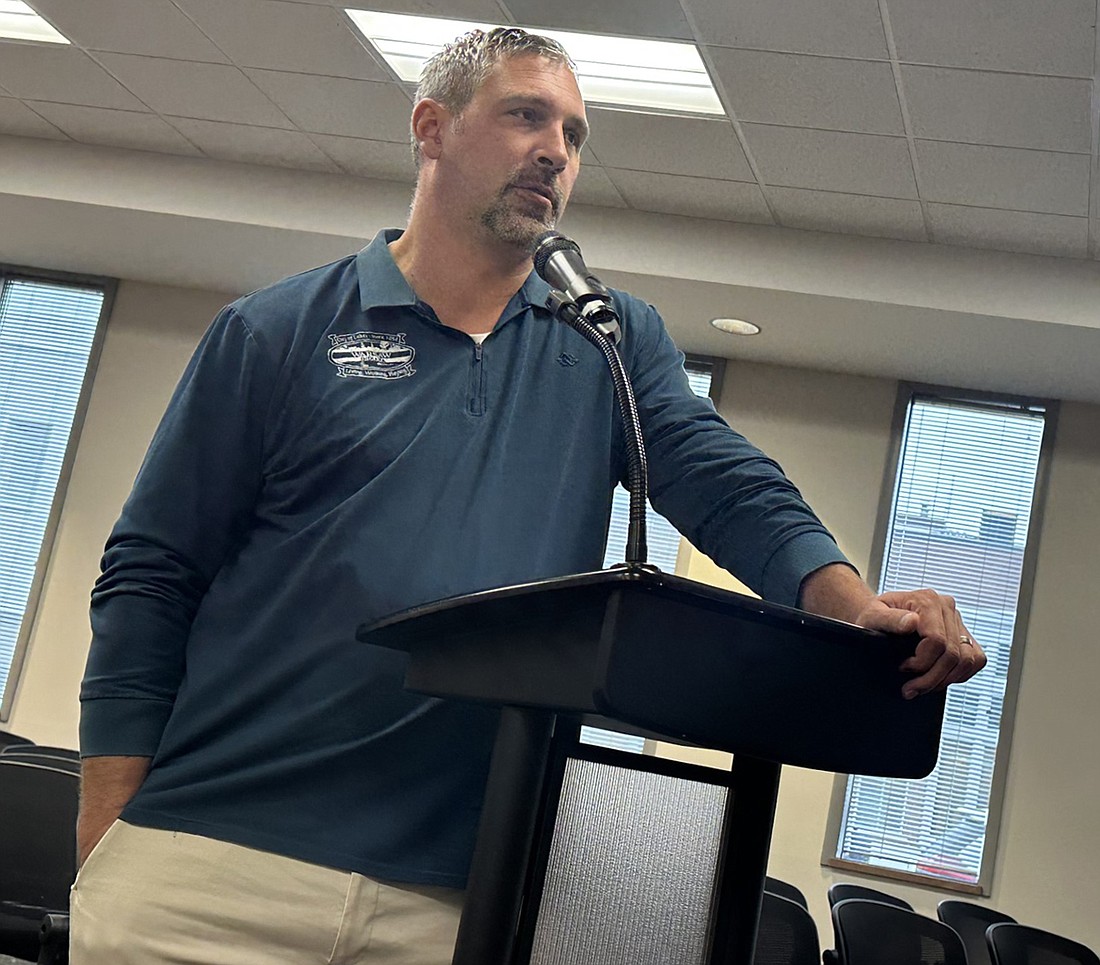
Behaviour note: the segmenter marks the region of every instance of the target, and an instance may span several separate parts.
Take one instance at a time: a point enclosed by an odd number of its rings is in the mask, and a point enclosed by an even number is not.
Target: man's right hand
[[[142,784],[149,769],[151,758],[147,757],[84,757],[81,768],[81,795],[77,829],[78,868],[82,864]]]

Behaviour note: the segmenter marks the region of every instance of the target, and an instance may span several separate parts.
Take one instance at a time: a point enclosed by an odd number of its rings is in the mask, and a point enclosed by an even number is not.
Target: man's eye
[[[575,147],[579,146],[580,142],[580,138],[577,132],[573,131],[565,131],[565,138],[569,144]]]
[[[515,115],[520,117],[527,122],[534,122],[536,119],[536,115],[534,110],[527,108],[521,108],[511,112]]]

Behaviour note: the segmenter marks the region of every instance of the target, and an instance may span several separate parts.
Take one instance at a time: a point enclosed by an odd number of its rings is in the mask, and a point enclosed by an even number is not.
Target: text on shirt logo
[[[413,347],[405,343],[406,333],[393,333],[358,332],[353,334],[330,335],[331,346],[328,352],[328,358],[337,368],[337,374],[341,377],[371,378],[390,380],[408,377],[416,374],[412,362],[416,353]]]
[[[565,367],[571,367],[577,365],[579,360],[570,354],[563,352],[556,358],[559,364]]]

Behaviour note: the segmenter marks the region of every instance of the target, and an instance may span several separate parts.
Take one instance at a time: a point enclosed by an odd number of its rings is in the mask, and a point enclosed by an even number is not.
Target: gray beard
[[[511,198],[507,197],[511,189],[505,188],[481,215],[481,222],[496,239],[528,252],[532,251],[538,238],[544,233],[556,226],[557,216],[552,209],[541,215],[526,211]]]

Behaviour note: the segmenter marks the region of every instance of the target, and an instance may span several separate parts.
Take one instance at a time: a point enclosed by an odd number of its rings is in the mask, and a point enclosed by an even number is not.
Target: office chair
[[[990,907],[969,901],[953,899],[946,899],[939,902],[937,909],[937,915],[940,921],[953,928],[959,935],[963,941],[969,965],[991,965],[992,961],[986,938],[986,931],[994,923],[1015,923],[1015,919]]]
[[[47,913],[67,913],[69,888],[75,876],[76,862],[76,825],[79,777],[70,770],[29,762],[8,759],[8,755],[0,755],[0,952],[33,961],[37,961],[40,950],[40,927]]]
[[[837,953],[841,965],[968,965],[961,938],[950,927],[937,920],[897,906],[858,899],[845,899],[832,907],[832,916],[837,942]]]
[[[877,902],[890,905],[907,910],[913,911],[912,906],[902,898],[869,887],[847,882],[840,882],[832,885],[828,890],[828,899],[831,908],[843,900],[857,899]]]
[[[0,754],[5,747],[19,745],[29,745],[34,743],[29,739],[8,731],[0,731]]]
[[[1056,934],[1016,923],[998,923],[990,926],[985,934],[994,965],[1100,965],[1100,958],[1087,946]]]
[[[820,945],[814,920],[802,905],[779,895],[766,891],[763,896],[760,919],[753,965],[820,965]]]
[[[795,902],[808,910],[808,903],[802,891],[794,885],[780,879],[769,876],[765,880],[765,892],[771,893]]]

